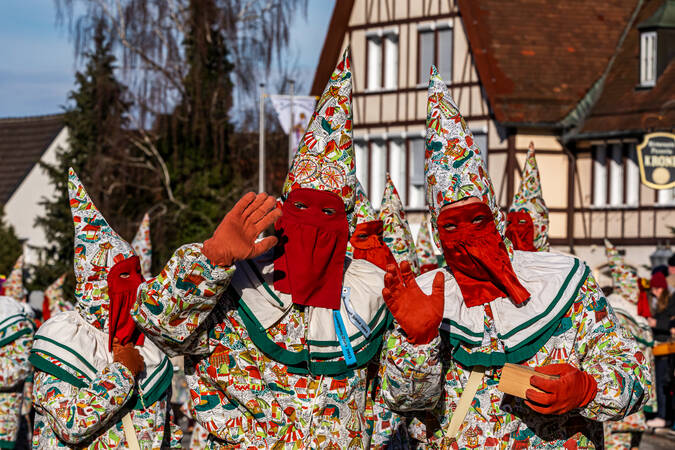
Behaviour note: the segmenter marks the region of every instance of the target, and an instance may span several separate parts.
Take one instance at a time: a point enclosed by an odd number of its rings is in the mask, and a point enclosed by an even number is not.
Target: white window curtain
[[[639,205],[640,177],[639,172],[639,167],[637,161],[637,152],[634,144],[629,144],[628,149],[628,156],[626,162],[626,188],[625,190],[626,194],[625,203],[627,206],[636,207]]]
[[[644,86],[654,86],[656,79],[656,65],[657,35],[655,31],[645,32],[641,34],[640,59],[640,83]]]
[[[372,204],[375,209],[379,209],[380,207],[386,179],[385,177],[386,171],[386,151],[385,142],[381,140],[375,140],[370,143],[371,153],[371,165],[370,169],[371,185],[370,199]]]
[[[594,188],[593,205],[596,206],[605,206],[607,199],[607,169],[606,165],[607,147],[604,145],[595,146],[595,155],[593,165]]]
[[[392,33],[385,35],[384,40],[385,53],[384,62],[385,66],[384,77],[384,88],[389,89],[393,89],[397,88],[398,82],[397,76],[398,72],[398,35]]]
[[[610,166],[610,206],[618,206],[623,204],[623,156],[622,144],[612,144],[611,149],[611,156],[609,160]]]
[[[419,66],[418,83],[427,83],[429,76],[429,71],[432,64],[434,64],[435,56],[435,32],[432,30],[418,30],[419,48]]]
[[[367,142],[358,140],[354,142],[355,153],[356,171],[357,177],[358,179],[366,190],[368,189],[369,174],[368,165],[368,149]]]
[[[368,71],[367,80],[367,89],[374,90],[381,88],[382,84],[382,39],[378,36],[370,36],[367,38],[368,52],[368,56],[367,67]]]
[[[406,154],[404,141],[400,139],[393,139],[389,141],[389,170],[391,178],[400,196],[403,205],[406,205]]]
[[[675,187],[670,189],[664,189],[658,190],[657,201],[659,205],[670,205],[675,204]]]
[[[409,193],[408,206],[412,208],[423,208],[425,204],[424,172],[425,141],[422,137],[410,139],[409,144],[410,151],[409,156]]]
[[[473,133],[474,141],[480,150],[483,159],[487,166],[488,162],[488,138],[487,133],[483,130],[479,130]]]
[[[446,83],[450,83],[452,81],[453,41],[453,29],[448,27],[446,28],[442,28],[437,31],[438,35],[438,54],[437,67],[441,76]]]

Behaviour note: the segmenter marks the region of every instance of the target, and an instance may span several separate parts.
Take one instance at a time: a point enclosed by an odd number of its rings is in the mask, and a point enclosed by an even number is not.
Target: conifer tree
[[[8,276],[14,264],[22,252],[23,247],[12,226],[6,223],[4,219],[4,215],[1,208],[0,210],[0,223],[0,274]]]

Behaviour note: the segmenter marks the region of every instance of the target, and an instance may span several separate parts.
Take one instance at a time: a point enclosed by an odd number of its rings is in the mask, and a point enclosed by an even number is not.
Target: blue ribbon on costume
[[[371,333],[371,329],[362,317],[357,314],[352,305],[350,299],[350,287],[343,287],[342,292],[342,299],[344,303],[347,314],[350,321],[363,335],[366,339],[370,337]]]
[[[351,366],[356,364],[356,359],[354,351],[352,347],[343,321],[339,310],[333,310],[333,314],[335,330],[344,356],[346,365]]]

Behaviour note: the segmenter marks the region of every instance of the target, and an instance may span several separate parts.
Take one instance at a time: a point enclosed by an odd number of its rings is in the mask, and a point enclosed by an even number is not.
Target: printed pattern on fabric
[[[361,183],[357,180],[355,195],[355,205],[350,222],[355,226],[360,224],[377,220],[377,216],[371,203],[365,192],[365,190]]]
[[[274,350],[258,348],[254,343],[240,313],[228,298],[219,299],[233,277],[233,269],[204,267],[198,279],[193,277],[195,266],[208,261],[199,255],[199,245],[194,244],[179,249],[163,271],[153,282],[143,285],[133,314],[136,320],[149,336],[168,353],[186,353],[186,376],[190,390],[194,417],[213,435],[211,439],[213,448],[370,448],[372,430],[381,430],[382,435],[377,438],[378,445],[385,446],[393,436],[389,429],[381,426],[380,420],[401,420],[384,411],[384,404],[376,388],[369,385],[377,369],[369,377],[369,366],[363,366],[335,376],[294,373],[292,368],[270,357],[266,352],[301,351],[307,348],[307,312],[295,304],[272,327],[262,330],[274,345]],[[428,355],[435,350],[430,346],[408,346],[411,356],[422,364],[433,363],[438,357]],[[388,369],[392,382],[403,386],[411,382],[405,378],[411,375],[400,366]],[[236,288],[244,291],[255,287],[242,285]],[[380,364],[389,364],[388,359],[382,359]],[[370,411],[379,411],[377,417]]]
[[[634,304],[637,304],[639,297],[638,277],[634,270],[624,263],[624,259],[615,247],[605,238],[605,248],[607,257],[609,261],[609,266],[614,286],[614,292],[620,295],[626,300]]]
[[[459,433],[457,442],[451,446],[458,449],[493,448],[602,448],[603,430],[602,421],[619,420],[639,410],[647,399],[646,391],[651,385],[651,375],[645,365],[645,357],[635,341],[619,324],[617,317],[602,295],[594,279],[589,274],[571,307],[563,317],[554,333],[533,357],[520,363],[532,367],[561,363],[573,364],[595,378],[598,390],[596,397],[577,413],[573,412],[558,416],[544,416],[533,411],[520,399],[505,395],[497,389],[501,373],[501,367],[488,368]],[[411,434],[425,448],[440,448],[444,431],[466,385],[471,368],[462,366],[452,359],[450,347],[446,349],[443,353],[445,375],[443,399],[434,413],[438,424],[429,426],[434,436],[427,440],[427,430],[423,417],[412,420],[410,428]],[[491,328],[490,315],[486,314],[486,330]],[[489,339],[499,339],[494,335]]]
[[[107,275],[112,266],[118,262],[134,255],[133,249],[110,226],[94,204],[74,171],[70,168],[69,173],[68,186],[71,210],[75,227],[74,269],[77,283],[75,294],[76,307],[82,316],[91,324],[100,329],[107,329],[109,302],[108,294]]]
[[[25,301],[26,295],[27,293],[23,285],[24,254],[21,254],[15,263],[8,277],[2,285],[4,291],[3,295],[14,298],[16,300],[21,302]]]
[[[434,251],[429,228],[430,224],[430,217],[428,213],[424,215],[424,216],[420,226],[415,247],[420,268],[429,265],[438,265],[438,259]]]
[[[534,246],[539,251],[548,251],[549,247],[548,240],[549,218],[549,212],[543,197],[539,172],[535,156],[534,144],[531,144],[527,154],[521,182],[518,190],[514,195],[509,211],[526,211],[532,219],[534,230]]]
[[[72,304],[66,301],[63,288],[67,274],[63,274],[45,290],[44,295],[46,299],[49,310],[52,316],[60,312],[67,311],[71,311],[73,308]]]
[[[16,441],[23,404],[24,382],[31,372],[31,367],[27,360],[32,344],[32,326],[26,318],[24,327],[31,330],[29,334],[23,334],[14,340],[0,347],[0,394],[0,447],[6,448]]]
[[[318,101],[312,117],[301,140],[282,190],[283,198],[287,197],[291,190],[299,188],[311,188],[335,193],[344,201],[347,213],[353,209],[356,178],[354,152],[352,144],[352,76],[348,51],[346,51],[341,61],[333,72],[323,93]]]
[[[135,253],[140,259],[141,269],[143,276],[147,279],[151,278],[152,252],[152,247],[150,233],[150,218],[148,213],[145,213],[136,234],[133,239],[131,245]]]
[[[52,358],[53,363],[58,364],[65,371],[80,378],[87,386],[79,388],[42,371],[37,371],[35,379],[34,400],[36,412],[33,440],[33,448],[75,448],[102,449],[126,447],[126,441],[121,419],[128,412],[131,416],[141,449],[181,448],[182,431],[171,422],[168,403],[170,392],[165,393],[160,399],[142,409],[131,409],[130,405],[135,404],[133,393],[134,380],[130,371],[119,363],[112,363],[104,369],[90,382],[64,364]]]
[[[436,68],[432,67],[429,82],[426,127],[425,176],[426,198],[431,214],[433,230],[437,229],[436,222],[441,208],[445,205],[472,196],[479,198],[490,207],[498,231],[503,237],[505,229],[505,215],[497,203],[492,184],[481,151],[476,144],[472,134]],[[436,231],[434,237],[437,247],[441,247]],[[511,247],[507,239],[507,248]]]
[[[383,235],[384,241],[392,253],[398,264],[400,264],[404,261],[408,261],[412,268],[415,274],[419,274],[419,262],[417,258],[416,249],[410,228],[405,216],[405,212],[399,195],[388,173],[379,216],[379,219],[383,221]]]

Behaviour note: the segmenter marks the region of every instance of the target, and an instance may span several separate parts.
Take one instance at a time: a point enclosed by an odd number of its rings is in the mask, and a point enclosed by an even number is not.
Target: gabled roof
[[[480,78],[497,121],[504,123],[556,124],[572,110],[604,72],[636,7],[638,0],[605,0],[601,1],[573,0],[545,2],[538,0],[458,0],[458,4]]]
[[[630,30],[618,53],[605,82],[602,92],[592,108],[580,131],[580,137],[606,134],[610,132],[626,134],[639,133],[651,130],[672,129],[675,125],[675,61],[671,60],[652,88],[646,89],[639,88],[640,48],[640,33],[638,25]],[[636,22],[639,23],[652,16],[662,3],[654,0],[647,1],[639,13]]]
[[[17,118],[0,118],[0,205],[6,204],[16,189],[40,159],[49,146],[64,126],[62,114]]]

